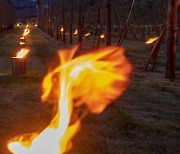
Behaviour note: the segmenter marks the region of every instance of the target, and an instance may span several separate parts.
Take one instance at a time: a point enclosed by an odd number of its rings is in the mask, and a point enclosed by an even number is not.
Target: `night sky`
[[[35,0],[11,0],[12,3],[16,9],[17,14],[18,18],[18,21],[22,22],[26,21],[23,19],[28,18],[35,15],[36,17],[37,13],[37,8],[31,8],[32,6],[36,6],[36,2],[38,1]]]
[[[32,6],[36,6],[37,4],[37,0],[10,0],[16,9],[17,14],[18,18],[19,23],[20,22],[24,22],[26,18],[28,18],[32,16],[37,16],[37,8],[32,8]],[[95,1],[96,0],[88,0],[87,3],[89,5],[93,5]],[[64,6],[65,4],[66,6],[70,4],[71,0],[65,0],[64,2]],[[56,1],[51,1],[54,2]]]

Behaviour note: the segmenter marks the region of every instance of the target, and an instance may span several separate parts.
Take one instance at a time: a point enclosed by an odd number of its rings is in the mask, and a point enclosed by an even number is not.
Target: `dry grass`
[[[143,68],[148,58],[149,53],[145,52],[143,44],[138,42],[132,42],[126,41],[124,45],[127,49],[127,55],[134,65],[134,69],[130,86],[121,98],[118,99],[111,105],[100,115],[88,115],[82,122],[82,126],[81,130],[73,142],[74,146],[71,154],[156,154],[175,154],[180,153],[180,75],[175,81],[171,82],[164,78],[164,53],[160,53],[160,59],[159,64],[155,72],[142,72]],[[69,47],[50,38],[38,30],[33,28],[31,35],[27,38],[28,46],[31,50],[28,60],[27,66],[28,70],[27,77],[23,78],[16,78],[11,76],[11,62],[9,57],[15,53],[18,48],[18,38],[22,29],[14,29],[2,35],[0,39],[0,154],[8,154],[6,147],[6,143],[10,138],[19,134],[42,130],[49,122],[53,116],[52,107],[40,102],[41,88],[41,82],[49,64],[56,54],[57,49],[64,47]],[[86,48],[90,48],[90,44],[91,40],[88,40],[82,50],[82,53]]]

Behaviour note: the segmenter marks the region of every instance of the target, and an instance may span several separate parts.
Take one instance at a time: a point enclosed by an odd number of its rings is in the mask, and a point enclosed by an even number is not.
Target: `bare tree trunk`
[[[127,21],[126,19],[126,24],[119,39],[118,44],[120,46],[122,44],[123,38],[127,30],[127,27],[129,23],[132,12],[134,6],[135,0],[133,0],[131,6],[128,16]]]
[[[60,30],[59,26],[60,28],[59,23],[59,19],[55,21],[57,22],[56,25],[56,39],[59,40],[59,28]]]
[[[96,19],[95,28],[93,41],[93,45],[92,49],[94,49],[95,42],[96,40],[96,36],[98,25],[99,23],[100,25],[100,13],[101,7],[100,3],[101,5],[101,0],[99,0],[98,5],[97,15]]]
[[[48,28],[49,16],[49,12],[48,14],[49,10],[48,12],[49,8],[49,7],[48,3],[49,5],[48,0],[44,1],[47,3],[46,14],[45,21],[46,19],[45,23],[46,21],[45,26],[45,32],[48,33]]]
[[[48,0],[48,16],[47,29],[48,36],[50,33],[50,28],[51,16],[50,18],[51,14],[51,11],[50,0]]]
[[[117,26],[121,25],[120,24],[117,14],[116,9],[113,4],[112,6],[114,13],[116,21],[116,27],[115,31],[117,32]]]
[[[168,3],[168,11],[167,28],[167,55],[166,72],[166,78],[173,79],[175,78],[176,60],[176,47],[177,31],[177,17],[178,5],[178,1],[176,0],[169,0]]]
[[[106,19],[106,25],[107,23],[106,28],[106,46],[110,46],[111,44],[111,0],[106,0],[106,10],[107,14]]]
[[[98,35],[98,40],[96,48],[98,49],[101,42],[101,37],[100,37],[102,33],[102,29],[100,29],[99,36]]]
[[[78,43],[81,44],[82,44],[83,35],[82,32],[83,34],[82,29],[82,8],[80,0],[78,0],[78,6],[79,4],[78,12],[79,10],[78,14],[79,12],[78,17],[79,15],[78,19],[79,17],[78,22]]]
[[[54,23],[53,19],[54,21],[53,16],[53,12],[51,7],[52,7],[50,3],[50,25],[49,32],[51,37],[53,37],[53,32],[54,30],[53,21]]]
[[[72,44],[73,32],[73,0],[72,0],[71,5],[71,11],[70,15],[71,13],[70,17],[71,15],[70,20],[70,41],[69,39],[70,44]]]
[[[42,0],[39,0],[38,3],[38,27],[42,28],[42,18],[43,20],[42,15]]]
[[[65,21],[65,17],[64,4],[64,0],[61,0],[62,6],[62,20],[63,30],[62,34],[63,32],[63,43],[66,43],[66,34],[65,36],[66,32]]]

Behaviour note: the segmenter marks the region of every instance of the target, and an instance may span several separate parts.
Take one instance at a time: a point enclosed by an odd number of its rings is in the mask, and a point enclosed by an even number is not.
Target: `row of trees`
[[[106,40],[106,45],[111,45],[112,41],[112,38],[117,41],[112,44],[117,43],[117,45],[121,45],[124,38],[129,39],[140,40],[144,41],[148,38],[154,36],[159,36],[162,30],[165,34],[164,26],[167,30],[167,62],[166,77],[171,78],[175,77],[175,61],[176,46],[177,26],[180,25],[177,21],[178,16],[178,7],[179,3],[178,0],[157,0],[155,1],[149,0],[85,0],[38,0],[39,10],[39,21],[38,25],[42,30],[50,35],[62,40],[64,43],[67,42],[72,43],[75,30],[79,30],[76,36],[78,39],[77,43],[82,43],[84,35],[88,33],[92,35],[93,42],[92,47],[98,47],[100,42],[100,38],[102,34],[105,34]],[[161,38],[157,46],[158,48],[163,39]],[[180,32],[178,35],[180,36]]]
[[[8,0],[0,0],[0,32],[4,31],[8,29],[13,28],[13,27],[16,22],[17,18],[16,19],[16,14],[15,10],[12,5],[10,1]]]

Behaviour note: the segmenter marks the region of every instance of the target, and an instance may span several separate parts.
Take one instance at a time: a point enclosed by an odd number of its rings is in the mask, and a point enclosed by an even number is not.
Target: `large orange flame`
[[[148,44],[151,44],[155,42],[158,38],[159,37],[153,37],[155,38],[150,38],[144,43]]]
[[[43,81],[43,89],[42,102],[56,103],[53,105],[57,106],[56,110],[56,114],[49,125],[41,133],[37,134],[37,133],[18,136],[13,139],[9,141],[8,146],[9,150],[15,154],[61,154],[67,152],[72,146],[71,140],[76,134],[80,127],[80,121],[85,114],[89,111],[93,113],[98,114],[102,112],[112,101],[116,99],[124,92],[127,87],[131,70],[131,65],[128,61],[124,55],[124,51],[122,48],[114,47],[109,47],[98,50],[78,57],[73,59],[74,55],[79,46],[77,46],[71,50],[61,51],[59,53],[61,64],[46,75]],[[86,105],[86,108],[82,110],[76,110],[81,107]]]

